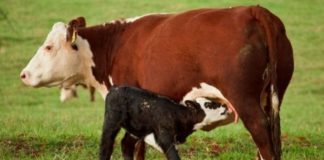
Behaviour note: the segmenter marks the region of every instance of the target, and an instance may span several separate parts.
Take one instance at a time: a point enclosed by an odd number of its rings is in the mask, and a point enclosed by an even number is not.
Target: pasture
[[[304,0],[296,1],[291,0],[265,1],[246,0],[239,2],[231,0],[222,0],[218,1],[210,0],[201,1],[189,0],[182,0],[156,1],[142,0],[138,1],[114,0],[105,1],[97,0],[91,2],[76,0],[65,1],[61,0],[54,1],[44,0],[26,0],[22,1],[0,0],[0,159],[53,159],[57,160],[66,159],[97,159],[99,142],[103,119],[104,103],[98,93],[95,102],[90,102],[88,92],[79,88],[79,98],[65,103],[59,101],[59,88],[41,88],[37,89],[26,87],[20,82],[19,73],[33,55],[44,40],[54,22],[61,21],[66,22],[78,16],[85,16],[88,25],[98,24],[120,18],[132,17],[155,12],[178,12],[196,8],[209,7],[226,7],[240,5],[252,5],[259,4],[267,8],[282,19],[284,23],[294,50],[295,66],[295,71],[281,108],[281,117],[283,152],[283,159],[302,159],[319,160],[324,159],[324,47],[324,15],[323,2],[319,0],[308,1]],[[240,123],[218,128],[210,132],[199,131],[190,136],[185,144],[179,146],[180,156],[184,159],[252,159],[256,154],[256,149],[250,136],[241,122]],[[164,155],[148,146],[147,159],[164,159]],[[120,146],[119,140],[122,134],[120,133],[114,149],[113,159],[121,159]]]

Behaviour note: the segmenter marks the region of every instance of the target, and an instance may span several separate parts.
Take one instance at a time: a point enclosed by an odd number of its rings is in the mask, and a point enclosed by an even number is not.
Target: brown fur
[[[93,73],[96,79],[99,82],[105,84],[108,88],[112,85],[109,82],[108,76],[111,74],[111,71],[113,67],[113,62],[115,51],[118,46],[119,41],[117,40],[121,35],[123,33],[124,29],[127,25],[127,24],[120,21],[119,21],[114,24],[113,25],[108,23],[101,25],[85,28],[79,28],[78,30],[78,34],[83,37],[87,39],[91,47],[91,49],[94,55],[93,59],[95,64],[95,66],[93,69]]]

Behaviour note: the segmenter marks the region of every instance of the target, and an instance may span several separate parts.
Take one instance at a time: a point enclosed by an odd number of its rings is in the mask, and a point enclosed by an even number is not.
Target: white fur
[[[109,78],[109,83],[112,85],[114,85],[113,80],[110,74],[108,78]]]
[[[140,16],[133,17],[125,19],[126,22],[129,23],[135,22],[137,20],[146,16],[153,15],[160,15],[169,14],[167,13],[151,13],[147,14]]]
[[[224,96],[219,89],[206,83],[202,82],[201,84],[200,82],[200,88],[194,87],[193,87],[191,91],[186,94],[181,102],[183,105],[186,100],[194,100],[200,97],[213,98],[218,98],[222,99],[228,108],[228,112],[231,113],[233,112],[234,116],[234,121],[236,122],[238,121],[238,117],[237,113],[235,109],[232,105]]]
[[[163,153],[163,152],[162,148],[158,145],[156,141],[153,133],[150,134],[149,133],[146,137],[145,135],[144,141],[148,144],[150,145],[154,148]]]
[[[23,81],[26,85],[36,87],[42,87],[47,86],[47,87],[60,85],[64,87],[68,87],[76,83],[80,82],[86,84],[86,85],[95,87],[101,94],[103,98],[108,92],[107,88],[98,83],[92,74],[91,67],[95,66],[95,65],[92,59],[93,54],[92,53],[88,41],[77,35],[76,43],[78,47],[78,51],[73,50],[70,45],[70,42],[66,42],[66,34],[67,29],[65,23],[59,22],[54,24],[43,45],[39,48],[37,52],[27,65],[23,70],[22,73],[28,74],[26,78],[23,79]],[[51,46],[52,48],[50,51],[46,50],[46,46]]]
[[[277,114],[279,113],[279,101],[277,93],[274,91],[274,87],[275,86],[271,85],[271,91],[272,95],[271,93],[272,97],[271,96],[272,103],[272,107],[276,115]]]
[[[191,91],[184,96],[182,101],[181,102],[183,105],[186,100],[193,100],[199,97],[208,97],[213,98],[211,97],[216,97],[226,100],[224,101],[228,101],[218,89],[206,83],[202,82],[201,84],[200,82],[200,88],[193,87]]]
[[[259,160],[265,160],[262,156],[260,152],[259,151],[259,155],[261,159]]]
[[[211,124],[212,123],[226,119],[229,116],[226,114],[222,115],[220,114],[226,111],[226,108],[222,106],[216,109],[210,109],[205,107],[205,103],[211,102],[211,101],[205,98],[200,98],[200,97],[195,99],[197,103],[199,103],[201,107],[205,113],[205,116],[202,122],[200,122],[194,125],[194,130],[197,130],[203,128],[203,127]]]
[[[127,23],[131,23],[147,15],[142,15],[144,16],[138,16],[125,19],[125,20]]]

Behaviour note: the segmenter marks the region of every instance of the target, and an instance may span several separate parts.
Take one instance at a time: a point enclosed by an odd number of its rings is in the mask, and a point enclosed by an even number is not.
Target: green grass
[[[103,118],[103,102],[97,94],[97,101],[93,103],[89,102],[88,92],[80,89],[79,99],[64,103],[60,103],[58,98],[59,92],[57,88],[44,88],[34,89],[23,86],[19,79],[19,73],[35,52],[38,46],[42,43],[54,22],[59,21],[65,22],[80,15],[85,16],[89,25],[96,24],[123,17],[132,17],[154,12],[174,12],[203,7],[225,7],[238,5],[259,4],[269,9],[281,18],[286,25],[287,33],[293,45],[295,61],[295,70],[292,82],[288,89],[281,111],[283,143],[283,159],[319,159],[324,159],[324,124],[323,120],[324,110],[324,23],[323,2],[319,0],[307,1],[282,0],[274,1],[261,1],[245,0],[241,2],[226,0],[216,1],[212,0],[198,1],[190,0],[151,1],[147,0],[135,1],[115,0],[105,1],[97,0],[89,2],[77,0],[66,1],[62,0],[51,1],[47,0],[23,0],[19,1],[1,0],[0,6],[0,28],[0,159],[97,159],[99,140]],[[256,153],[255,147],[248,133],[241,123],[222,127],[209,132],[197,132],[188,138],[188,142],[178,147],[183,159],[252,159]],[[150,148],[147,154],[148,159],[164,159],[163,155]],[[119,134],[113,159],[120,159],[120,139],[123,134]]]

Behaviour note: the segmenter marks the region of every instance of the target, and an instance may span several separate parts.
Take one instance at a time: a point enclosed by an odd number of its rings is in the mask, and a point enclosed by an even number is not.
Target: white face
[[[210,108],[205,107],[205,104],[208,103],[212,102],[212,101],[205,98],[200,97],[195,99],[195,101],[198,103],[205,113],[205,116],[202,122],[200,122],[194,125],[194,129],[197,130],[202,128],[207,125],[209,125],[218,121],[225,120],[228,116],[227,112],[227,108],[223,106],[221,106],[217,108],[210,109]]]
[[[81,72],[84,72],[84,61],[85,57],[91,60],[92,54],[86,56],[81,52],[89,51],[89,47],[88,43],[79,36],[76,42],[79,49],[77,51],[71,47],[71,43],[66,40],[67,29],[65,23],[59,22],[54,24],[51,30],[42,46],[40,46],[36,53],[25,68],[23,70],[20,75],[23,83],[29,86],[35,87],[50,86],[54,86],[59,85],[68,86],[73,84],[81,80],[82,76]]]

